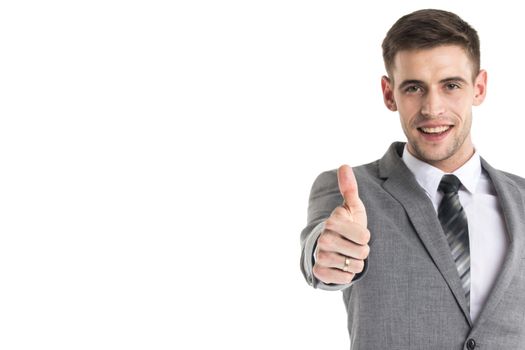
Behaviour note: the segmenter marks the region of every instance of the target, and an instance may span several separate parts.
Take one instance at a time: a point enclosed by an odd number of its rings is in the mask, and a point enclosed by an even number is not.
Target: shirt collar
[[[402,158],[405,164],[414,175],[419,184],[433,200],[436,195],[442,178],[446,173],[439,169],[425,162],[418,159],[409,152],[406,144],[403,153]],[[481,175],[481,162],[479,154],[476,150],[474,154],[465,164],[452,173],[457,176],[466,190],[473,194],[475,191]]]

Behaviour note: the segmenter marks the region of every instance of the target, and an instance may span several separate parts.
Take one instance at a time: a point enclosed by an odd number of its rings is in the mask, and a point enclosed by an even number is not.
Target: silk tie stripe
[[[458,271],[467,302],[470,309],[470,254],[469,247],[468,224],[466,214],[459,200],[458,191],[461,183],[457,177],[453,175],[444,175],[439,186],[439,190],[443,192],[443,198],[438,209],[438,217],[441,223],[455,263]]]

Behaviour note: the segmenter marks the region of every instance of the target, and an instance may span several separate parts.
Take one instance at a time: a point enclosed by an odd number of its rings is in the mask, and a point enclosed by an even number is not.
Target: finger
[[[347,165],[343,165],[339,167],[337,174],[339,189],[345,201],[348,205],[352,205],[353,202],[359,200],[358,191],[358,187],[356,179],[351,167]]]
[[[325,230],[333,231],[339,234],[345,238],[354,242],[358,244],[363,245],[368,243],[370,239],[370,234],[369,230],[365,227],[347,218],[340,216],[342,217],[331,217],[325,221]]]
[[[317,258],[316,263],[324,267],[337,268],[346,272],[359,273],[363,271],[364,265],[364,261],[347,257],[337,253],[329,252],[320,250],[317,254]]]
[[[340,192],[344,200],[344,205],[352,215],[353,220],[366,227],[367,223],[366,211],[358,193],[358,185],[353,171],[351,167],[347,165],[342,165],[338,170],[337,174],[338,178],[338,184]]]
[[[331,252],[338,253],[345,256],[361,260],[365,260],[368,256],[370,248],[367,244],[363,245],[357,244],[343,237],[337,233],[332,231],[325,230],[319,238],[317,242],[317,246],[319,250]]]
[[[351,282],[356,274],[350,272],[346,272],[338,269],[324,267],[316,264],[313,268],[313,273],[316,278],[323,282],[327,284],[347,284]]]

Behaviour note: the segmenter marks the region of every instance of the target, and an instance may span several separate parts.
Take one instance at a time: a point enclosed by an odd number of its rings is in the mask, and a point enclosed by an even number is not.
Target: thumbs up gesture
[[[317,243],[316,260],[313,270],[314,275],[321,281],[325,283],[346,284],[351,282],[356,274],[362,271],[364,267],[364,260],[368,257],[370,233],[367,228],[367,217],[365,208],[359,196],[357,183],[351,167],[344,165],[338,169],[338,186],[344,200],[342,205],[334,209],[330,216],[325,222],[325,228],[319,237]]]

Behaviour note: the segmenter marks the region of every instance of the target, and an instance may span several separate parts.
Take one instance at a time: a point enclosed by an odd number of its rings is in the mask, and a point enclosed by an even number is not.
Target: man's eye
[[[453,83],[450,83],[446,85],[446,88],[449,90],[459,89],[461,87],[457,84]]]
[[[420,87],[416,86],[408,86],[405,90],[405,92],[410,93],[415,93],[420,91],[421,90]]]

